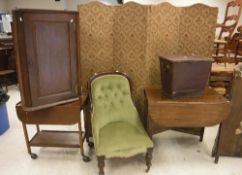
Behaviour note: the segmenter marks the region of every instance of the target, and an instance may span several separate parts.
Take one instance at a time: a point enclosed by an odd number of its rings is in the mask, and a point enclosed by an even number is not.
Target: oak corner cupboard
[[[22,103],[26,110],[35,110],[77,100],[80,95],[78,91],[78,69],[77,67],[78,63],[77,38],[77,29],[76,31],[78,13],[73,11],[40,10],[24,9],[13,10],[14,38],[15,49],[17,53],[16,57],[19,84]]]

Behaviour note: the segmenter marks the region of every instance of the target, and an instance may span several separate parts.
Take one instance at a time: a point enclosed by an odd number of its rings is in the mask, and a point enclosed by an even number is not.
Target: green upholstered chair
[[[104,174],[104,162],[105,158],[119,157],[124,158],[133,156],[142,153],[146,153],[145,160],[146,158],[147,172],[150,170],[152,155],[153,147],[153,143],[144,129],[139,117],[139,115],[133,102],[131,96],[131,92],[130,81],[128,77],[122,73],[116,72],[114,73],[103,73],[96,75],[90,80],[89,85],[89,95],[91,103],[91,123],[92,127],[94,144],[96,153],[98,160],[99,174],[102,175]]]

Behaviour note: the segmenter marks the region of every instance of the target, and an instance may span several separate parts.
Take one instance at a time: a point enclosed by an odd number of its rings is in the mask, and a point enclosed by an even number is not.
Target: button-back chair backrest
[[[107,124],[114,122],[122,121],[127,122],[131,124],[135,124],[139,120],[138,113],[134,104],[132,100],[131,93],[130,79],[124,74],[119,72],[114,73],[102,73],[95,76],[90,80],[89,85],[89,94],[92,107],[92,124],[93,124],[100,129]]]

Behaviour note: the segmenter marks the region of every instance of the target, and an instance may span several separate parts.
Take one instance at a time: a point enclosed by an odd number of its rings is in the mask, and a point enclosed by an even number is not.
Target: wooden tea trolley
[[[84,161],[90,161],[89,157],[85,156],[83,147],[83,143],[85,138],[85,136],[81,128],[81,118],[80,114],[81,110],[84,110],[86,104],[87,95],[82,95],[78,101],[68,103],[44,109],[33,111],[25,111],[20,101],[16,106],[17,116],[22,123],[25,139],[28,151],[32,159],[36,159],[37,155],[31,151],[31,147],[60,147],[79,148]],[[44,125],[69,125],[78,124],[78,131],[67,131],[45,130],[40,130],[39,125]],[[36,132],[34,136],[30,139],[28,134],[27,127],[28,124],[36,125]]]

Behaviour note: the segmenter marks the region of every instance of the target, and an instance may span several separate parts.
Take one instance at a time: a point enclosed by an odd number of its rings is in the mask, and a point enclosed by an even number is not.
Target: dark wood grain
[[[162,55],[160,58],[160,65],[161,81],[164,94],[170,98],[185,97],[199,96],[203,95],[205,87],[206,87],[209,77],[212,64],[212,58],[207,58],[196,56],[177,55],[177,56]]]
[[[219,151],[219,155],[226,156],[231,156],[242,157],[242,135],[238,133],[236,133],[236,130],[239,129],[241,130],[240,122],[242,122],[242,78],[240,73],[238,77],[237,76],[236,72],[232,83],[231,96],[232,107],[231,112],[229,116],[223,123],[221,130],[221,137],[220,135],[221,140],[221,144],[218,151]]]
[[[183,127],[202,127],[215,125],[220,123],[226,119],[230,111],[230,107],[231,105],[229,101],[222,96],[217,94],[214,90],[210,88],[205,90],[205,95],[201,97],[195,97],[176,99],[171,99],[164,96],[161,89],[157,87],[149,87],[145,89],[145,94],[147,99],[148,115],[148,123],[147,127],[149,132],[151,132],[151,135],[158,132],[160,128]]]
[[[65,100],[78,97],[77,66],[77,46],[76,19],[77,13],[73,12],[69,12],[36,10],[16,10],[14,13],[14,31],[16,38],[17,63],[18,68],[21,96],[23,105],[27,107],[34,107],[54,103],[62,101],[65,103]]]
[[[79,122],[80,121],[79,116],[80,118],[80,111],[84,104],[87,97],[88,96],[84,95],[77,101],[73,102],[48,108],[34,111],[25,111],[21,103],[16,104],[16,110],[20,121],[27,124],[44,124],[48,125],[57,124],[61,125],[62,124],[66,125],[67,124],[74,124]]]

